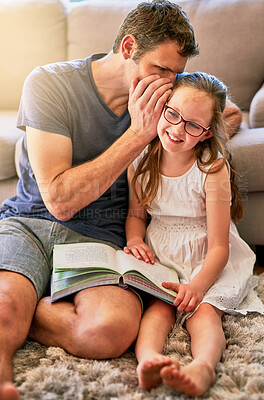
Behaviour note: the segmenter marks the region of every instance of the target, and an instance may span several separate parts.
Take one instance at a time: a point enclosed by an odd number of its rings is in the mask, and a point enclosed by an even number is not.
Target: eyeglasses
[[[184,128],[187,133],[192,136],[197,137],[201,136],[203,133],[210,130],[210,126],[206,128],[199,124],[195,122],[186,120],[183,118],[179,112],[165,104],[163,114],[164,112],[164,118],[170,123],[174,125],[177,125],[184,121]]]

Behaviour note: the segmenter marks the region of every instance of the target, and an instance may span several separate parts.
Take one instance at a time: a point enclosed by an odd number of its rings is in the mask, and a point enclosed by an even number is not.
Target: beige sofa
[[[125,0],[89,0],[84,2],[68,4],[59,0],[1,0],[0,5],[0,183],[0,203],[4,198],[14,195],[17,178],[18,161],[15,165],[15,155],[19,155],[19,138],[23,134],[16,127],[16,116],[24,80],[35,66],[68,59],[83,58],[94,52],[108,52],[111,48],[114,37],[123,18],[139,1]],[[240,181],[246,211],[244,219],[238,226],[241,235],[251,245],[264,245],[264,85],[264,61],[263,40],[264,0],[186,0],[178,2],[186,11],[195,28],[197,39],[200,44],[200,56],[190,60],[186,71],[202,70],[217,75],[229,86],[232,97],[243,110],[245,120],[241,129],[231,140],[234,159],[242,177]]]

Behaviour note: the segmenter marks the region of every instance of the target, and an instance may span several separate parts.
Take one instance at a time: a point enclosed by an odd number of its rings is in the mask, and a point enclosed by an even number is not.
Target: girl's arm
[[[191,282],[206,292],[219,276],[227,263],[229,256],[229,239],[230,217],[230,206],[231,194],[229,174],[226,164],[221,170],[215,173],[208,174],[205,182],[206,202],[207,225],[208,243],[208,251],[201,270]]]
[[[137,200],[133,192],[132,185],[132,181],[135,171],[132,163],[128,169],[129,198],[129,207],[125,225],[126,229],[127,246],[124,247],[124,251],[128,254],[131,253],[138,259],[142,259],[147,262],[154,264],[155,260],[153,255],[150,249],[144,242],[146,232],[147,220],[147,214],[146,210]],[[140,186],[137,181],[136,188],[139,195],[140,193]]]
[[[208,250],[200,272],[191,280],[189,284],[184,285],[174,284],[173,287],[169,284],[164,284],[165,287],[170,288],[179,292],[173,305],[178,306],[178,311],[193,311],[202,300],[206,292],[222,272],[229,258],[229,238],[230,216],[230,201],[231,195],[229,175],[226,165],[217,172],[208,174],[205,182],[206,202],[207,225],[208,243]],[[215,164],[216,167],[219,161]]]

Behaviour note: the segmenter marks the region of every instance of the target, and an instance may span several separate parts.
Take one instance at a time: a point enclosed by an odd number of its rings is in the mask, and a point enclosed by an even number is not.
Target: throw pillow
[[[253,98],[250,107],[249,118],[250,126],[251,128],[255,128],[264,127],[264,83],[263,85],[258,91]]]

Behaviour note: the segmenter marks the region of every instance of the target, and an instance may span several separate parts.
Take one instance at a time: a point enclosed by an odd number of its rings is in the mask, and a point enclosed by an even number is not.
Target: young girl
[[[202,396],[216,380],[215,369],[225,348],[225,340],[221,319],[224,313],[246,314],[248,311],[264,313],[264,306],[253,290],[257,278],[252,276],[255,255],[239,236],[233,221],[237,222],[242,216],[242,207],[227,144],[223,115],[226,99],[226,86],[215,77],[202,73],[194,73],[185,76],[175,84],[172,93],[164,107],[157,129],[158,135],[129,168],[128,175],[130,190],[129,214],[126,223],[127,245],[124,249],[126,253],[131,253],[136,257],[152,264],[157,260],[161,263],[177,270],[181,283],[164,282],[163,286],[178,292],[174,303],[191,336],[191,348],[193,360],[189,365],[181,367],[178,362],[162,355],[164,343],[175,321],[174,307],[157,299],[152,299],[143,316],[135,351],[139,363],[137,369],[139,380],[139,385],[149,390],[162,382],[190,396]],[[151,221],[147,227],[147,211],[151,216]]]

